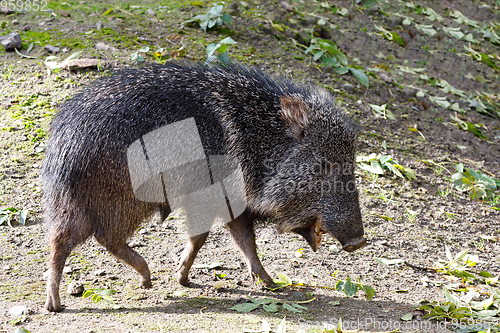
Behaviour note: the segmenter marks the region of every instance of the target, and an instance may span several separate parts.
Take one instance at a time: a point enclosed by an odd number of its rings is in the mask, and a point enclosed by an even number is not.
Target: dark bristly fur
[[[165,66],[153,65],[140,69],[125,70],[98,82],[65,103],[51,124],[51,133],[42,170],[45,217],[51,251],[49,265],[46,308],[50,311],[61,311],[59,288],[62,270],[68,256],[76,246],[92,236],[118,258],[131,265],[140,274],[143,287],[151,287],[149,268],[144,259],[127,245],[126,241],[143,221],[159,210],[166,216],[170,211],[168,204],[157,204],[138,201],[133,194],[126,159],[127,147],[145,134],[171,123],[194,117],[206,155],[230,155],[235,157],[242,167],[248,204],[246,212],[228,224],[230,232],[245,256],[252,277],[260,277],[268,287],[274,283],[262,266],[256,254],[253,226],[255,220],[269,218],[274,220],[280,232],[294,231],[304,236],[314,249],[319,241],[318,234],[326,232],[335,237],[344,245],[356,240],[348,251],[363,245],[363,229],[353,174],[354,154],[357,131],[352,121],[336,108],[332,97],[322,89],[312,86],[300,86],[286,79],[273,79],[263,73],[237,65],[213,66],[169,64]],[[189,238],[176,276],[180,283],[186,284],[189,270],[199,249],[209,233]]]

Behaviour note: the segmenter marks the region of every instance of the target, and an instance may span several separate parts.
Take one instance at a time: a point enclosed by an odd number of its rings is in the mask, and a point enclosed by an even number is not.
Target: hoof
[[[188,286],[189,284],[188,278],[187,274],[182,274],[179,270],[176,275],[176,280],[177,278],[178,283],[184,286]]]
[[[57,302],[53,302],[52,299],[47,299],[46,303],[45,304],[45,309],[50,312],[60,312],[65,308],[60,304],[54,304]]]
[[[141,283],[141,287],[145,289],[148,289],[152,287],[152,284],[150,280],[146,281],[142,281]]]

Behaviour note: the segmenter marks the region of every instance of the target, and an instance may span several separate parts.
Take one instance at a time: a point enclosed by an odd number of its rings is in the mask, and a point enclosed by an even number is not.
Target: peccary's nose
[[[366,244],[366,240],[365,238],[361,236],[362,237],[356,238],[347,242],[343,245],[343,250],[347,251],[348,252],[352,252],[362,247]]]

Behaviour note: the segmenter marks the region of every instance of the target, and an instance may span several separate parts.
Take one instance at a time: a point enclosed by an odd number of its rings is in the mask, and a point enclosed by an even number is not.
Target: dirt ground
[[[204,32],[198,26],[181,23],[211,8],[212,1],[151,1],[110,3],[87,1],[47,2],[46,11],[21,11],[0,14],[1,36],[18,31],[23,41],[22,53],[0,51],[0,208],[29,209],[26,225],[19,224],[15,213],[12,226],[0,225],[0,332],[11,332],[20,326],[32,332],[241,332],[247,329],[260,330],[265,319],[275,331],[285,316],[287,332],[337,327],[339,317],[344,322],[344,332],[447,332],[454,327],[422,318],[425,313],[416,309],[421,300],[444,301],[442,286],[447,281],[439,274],[402,264],[382,266],[374,258],[401,259],[417,267],[433,267],[438,258],[445,258],[445,245],[455,254],[466,248],[483,261],[475,270],[500,275],[500,243],[479,237],[500,235],[499,201],[473,201],[464,193],[456,191],[448,178],[459,163],[499,179],[500,175],[500,113],[499,46],[470,25],[458,23],[449,13],[457,11],[500,35],[500,4],[496,1],[380,1],[368,9],[353,1],[268,1],[224,2],[225,9],[232,17],[233,27]],[[191,287],[182,287],[174,280],[175,268],[186,239],[181,216],[174,215],[162,222],[159,217],[144,223],[131,240],[139,253],[147,260],[153,276],[153,289],[140,289],[137,274],[92,240],[75,250],[68,260],[60,291],[65,310],[56,314],[44,311],[46,262],[49,253],[44,234],[39,176],[50,121],[61,102],[96,79],[118,68],[138,66],[130,55],[149,45],[149,51],[139,53],[148,61],[206,60],[206,45],[229,36],[238,43],[229,47],[229,58],[277,75],[288,75],[300,81],[308,79],[331,90],[340,105],[362,127],[358,154],[381,153],[416,171],[416,180],[401,179],[387,173],[378,177],[360,169],[356,172],[367,245],[351,254],[339,250],[340,244],[335,239],[326,239],[315,254],[297,234],[278,234],[271,222],[262,222],[256,228],[259,255],[268,273],[277,279],[279,273],[303,282],[305,286],[269,292],[252,283],[241,256],[224,227],[215,227],[194,264],[222,263],[216,269],[191,269]],[[369,85],[367,89],[351,74],[339,75],[315,61],[291,40],[312,31],[322,38],[333,40],[352,65],[360,66],[368,73]],[[299,314],[284,310],[269,313],[260,308],[248,313],[239,313],[229,308],[248,301],[248,295],[254,298],[271,297],[283,302],[299,302],[308,309]],[[57,62],[80,50],[80,58],[100,59],[98,68],[89,70],[47,69],[44,61],[52,54],[44,48],[47,44],[59,48]],[[66,294],[67,285],[76,280],[86,287],[118,290],[113,296],[120,309],[112,309],[108,304]],[[377,294],[368,301],[361,290],[352,298],[334,290],[335,282],[349,278],[372,287]],[[369,104],[386,105],[397,120],[376,116]],[[485,138],[458,127],[452,116],[477,126]],[[402,43],[384,38],[380,29],[397,33]],[[489,63],[470,56],[473,52],[491,55]],[[417,5],[434,10],[441,18],[419,12]],[[469,37],[455,38],[448,28],[458,28]],[[166,55],[159,60],[152,53],[161,47]],[[99,50],[95,44],[104,43],[116,50]],[[11,314],[15,306],[25,306],[21,314]],[[432,25],[435,35],[427,35],[425,25]],[[413,319],[405,322],[401,317],[412,312]],[[492,106],[483,112],[477,102]]]

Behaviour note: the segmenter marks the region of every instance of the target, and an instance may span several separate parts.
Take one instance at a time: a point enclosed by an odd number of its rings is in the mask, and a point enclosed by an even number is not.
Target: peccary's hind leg
[[[73,248],[72,244],[65,244],[60,237],[56,240],[51,242],[50,246],[51,248],[51,252],[48,265],[49,269],[49,274],[47,280],[47,297],[45,307],[48,311],[55,312],[59,312],[63,310],[60,299],[59,292],[59,287],[62,275],[62,272],[67,258],[70,254]]]
[[[179,265],[177,269],[176,277],[178,282],[182,285],[188,285],[188,277],[189,271],[194,261],[197,254],[202,246],[206,240],[208,236],[209,232],[208,232],[192,237],[190,237],[182,254]]]
[[[255,234],[253,226],[253,221],[248,213],[244,213],[233,221],[227,224],[231,234],[239,248],[244,254],[249,271],[254,281],[260,279],[266,287],[271,288],[275,286],[275,285],[272,279],[265,270],[262,265],[256,251]]]
[[[60,299],[59,292],[59,288],[63,270],[66,260],[76,246],[86,240],[91,235],[92,231],[89,225],[86,221],[78,220],[79,227],[77,228],[72,225],[78,219],[72,215],[69,219],[66,213],[66,218],[62,221],[51,221],[48,233],[48,237],[50,249],[50,255],[48,263],[49,274],[47,280],[47,297],[45,307],[48,311],[55,312],[59,312],[63,310]]]
[[[96,236],[97,241],[101,244],[112,254],[117,258],[121,260],[131,266],[139,273],[140,277],[141,286],[144,288],[149,288],[152,286],[151,281],[150,271],[148,267],[147,263],[144,258],[131,248],[128,245],[124,239],[116,239],[109,240]]]

